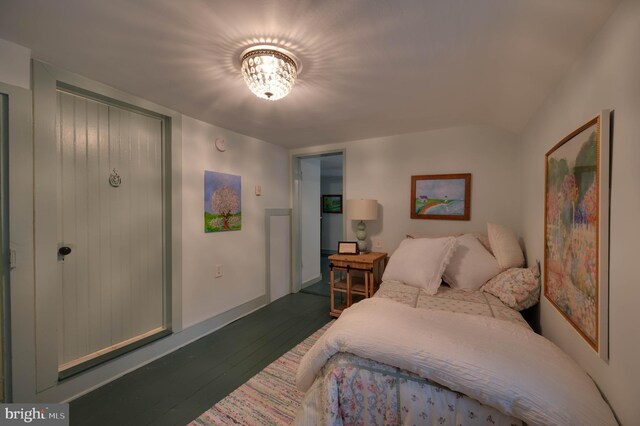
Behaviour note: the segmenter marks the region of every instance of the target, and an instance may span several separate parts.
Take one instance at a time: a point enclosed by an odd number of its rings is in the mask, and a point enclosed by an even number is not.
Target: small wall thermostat
[[[223,152],[226,150],[226,143],[224,139],[222,138],[217,138],[215,141],[215,146],[218,151]]]

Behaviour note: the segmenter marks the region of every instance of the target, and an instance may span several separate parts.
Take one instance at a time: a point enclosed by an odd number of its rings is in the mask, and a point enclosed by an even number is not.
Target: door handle
[[[59,255],[63,257],[69,255],[72,251],[73,250],[69,247],[67,246],[63,246],[59,248],[58,253]]]

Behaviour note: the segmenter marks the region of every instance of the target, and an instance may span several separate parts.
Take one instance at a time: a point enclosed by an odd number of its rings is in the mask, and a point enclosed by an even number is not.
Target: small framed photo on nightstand
[[[338,244],[338,254],[359,254],[359,251],[357,243],[358,242],[341,241]]]

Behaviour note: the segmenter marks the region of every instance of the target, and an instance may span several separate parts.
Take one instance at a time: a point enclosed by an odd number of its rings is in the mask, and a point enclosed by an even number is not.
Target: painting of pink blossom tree
[[[215,232],[233,231],[241,229],[241,177],[239,176],[209,171],[205,171],[204,180],[204,227],[206,233]]]
[[[545,296],[567,319],[594,349],[598,350],[599,334],[599,315],[602,315],[600,301],[601,293],[600,254],[600,182],[602,175],[600,156],[600,121],[596,118],[569,135],[549,151],[546,155],[545,234]]]

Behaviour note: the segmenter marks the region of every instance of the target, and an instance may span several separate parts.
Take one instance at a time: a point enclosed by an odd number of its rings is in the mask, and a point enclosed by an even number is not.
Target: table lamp
[[[347,200],[347,218],[350,220],[359,220],[356,233],[358,248],[361,253],[367,252],[366,231],[366,226],[364,221],[369,220],[377,220],[377,200],[369,199],[354,199],[350,200]]]

